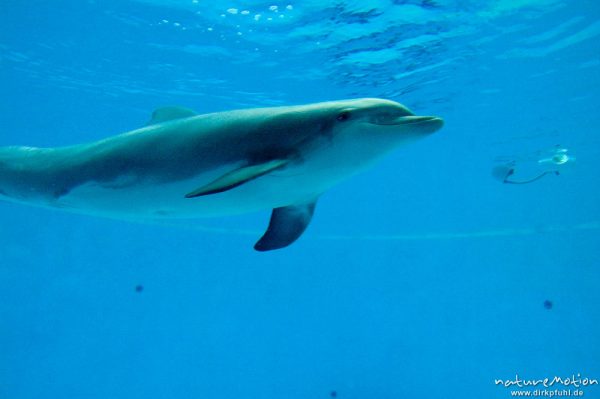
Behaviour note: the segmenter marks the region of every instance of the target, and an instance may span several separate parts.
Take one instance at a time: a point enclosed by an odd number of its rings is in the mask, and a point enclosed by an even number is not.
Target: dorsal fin
[[[197,115],[195,111],[184,107],[174,106],[168,106],[162,107],[156,109],[152,114],[151,120],[146,125],[151,125],[165,122],[177,119],[185,118]]]

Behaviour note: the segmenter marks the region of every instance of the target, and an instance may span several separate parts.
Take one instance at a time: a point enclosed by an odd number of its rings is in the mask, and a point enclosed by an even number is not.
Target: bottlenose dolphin
[[[319,196],[335,184],[364,169],[399,146],[423,137],[441,128],[443,120],[433,116],[416,116],[403,105],[393,101],[366,98],[295,106],[238,110],[200,115],[186,108],[168,107],[157,109],[145,127],[91,143],[58,148],[0,147],[0,199],[62,209],[83,213],[127,219],[206,217],[273,209],[268,229],[254,247],[258,251],[278,249],[293,243],[304,231],[310,222]]]

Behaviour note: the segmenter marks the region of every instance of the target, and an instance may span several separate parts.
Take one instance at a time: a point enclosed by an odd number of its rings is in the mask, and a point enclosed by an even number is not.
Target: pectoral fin
[[[273,209],[269,225],[266,232],[254,246],[255,250],[260,251],[268,251],[285,247],[291,244],[301,236],[306,229],[310,222],[314,213],[316,201],[306,204],[282,207]]]
[[[282,160],[274,160],[259,164],[247,166],[237,169],[222,176],[208,184],[201,187],[185,195],[186,198],[190,198],[223,192],[232,189],[284,166],[290,161],[284,159]]]

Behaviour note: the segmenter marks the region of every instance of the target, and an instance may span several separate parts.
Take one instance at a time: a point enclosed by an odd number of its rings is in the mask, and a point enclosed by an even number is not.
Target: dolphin
[[[158,108],[144,127],[95,142],[64,147],[42,148],[15,146],[0,148],[0,198],[10,201],[122,219],[190,218],[237,214],[266,209],[273,209],[267,230],[253,247],[260,252],[287,247],[301,236],[310,222],[319,196],[339,182],[365,169],[396,148],[424,137],[442,127],[443,119],[433,116],[417,116],[402,104],[384,99],[366,98],[292,106],[236,110],[198,115],[190,109],[179,107]]]

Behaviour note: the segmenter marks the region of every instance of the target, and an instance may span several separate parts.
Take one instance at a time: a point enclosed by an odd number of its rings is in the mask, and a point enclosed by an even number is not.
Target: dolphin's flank
[[[358,99],[285,107],[250,109],[198,115],[187,108],[167,107],[156,110],[148,124],[142,128],[92,143],[56,148],[0,147],[0,199],[48,207],[56,207],[75,212],[127,219],[178,218],[203,217],[243,213],[266,209],[273,209],[268,229],[255,246],[255,250],[266,251],[288,246],[300,237],[310,222],[319,196],[335,184],[368,167],[383,156],[400,146],[426,136],[442,127],[443,122],[439,117],[415,115],[400,103],[379,99]]]

